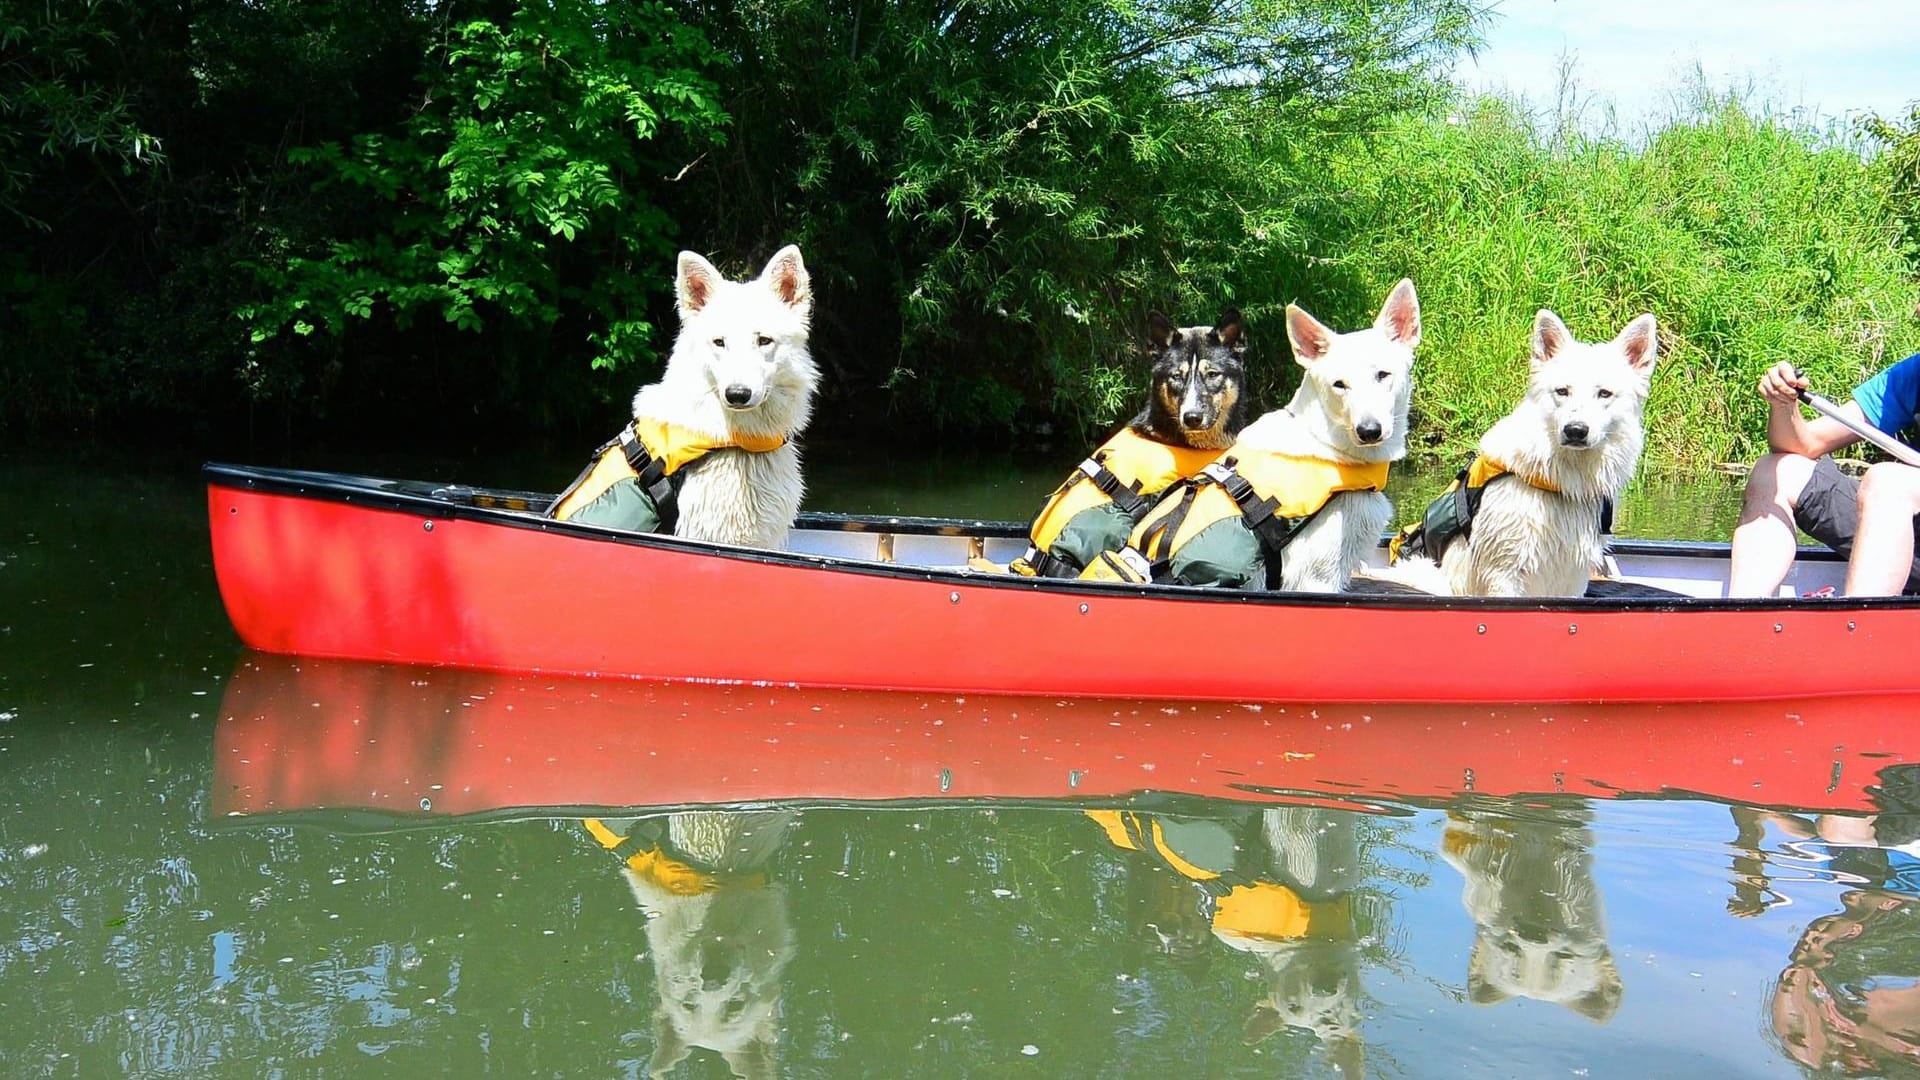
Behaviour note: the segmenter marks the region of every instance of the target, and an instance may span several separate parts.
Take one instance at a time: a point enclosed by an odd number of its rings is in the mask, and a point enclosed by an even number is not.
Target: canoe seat
[[[1689,599],[1688,594],[1625,580],[1597,578],[1591,580],[1584,595],[1588,598],[1613,599]]]

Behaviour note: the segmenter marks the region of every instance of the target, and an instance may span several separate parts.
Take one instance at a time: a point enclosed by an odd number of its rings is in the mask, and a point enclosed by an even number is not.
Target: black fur
[[[1244,363],[1247,341],[1243,320],[1237,309],[1227,308],[1215,325],[1177,328],[1157,310],[1149,314],[1148,341],[1152,359],[1148,404],[1129,424],[1137,434],[1171,445],[1215,448],[1227,446],[1247,422]],[[1189,425],[1183,417],[1183,403],[1191,405],[1199,423]],[[1188,401],[1189,385],[1198,380],[1200,390]]]

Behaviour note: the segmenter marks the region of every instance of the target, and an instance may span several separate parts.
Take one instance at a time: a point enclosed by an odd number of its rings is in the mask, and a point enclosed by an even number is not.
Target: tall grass
[[[1638,140],[1584,133],[1566,122],[1543,125],[1513,103],[1482,97],[1441,118],[1406,118],[1335,163],[1321,225],[1345,276],[1381,289],[1405,273],[1419,285],[1425,321],[1415,427],[1440,454],[1459,454],[1515,402],[1526,378],[1528,333],[1537,308],[1555,309],[1583,341],[1609,338],[1640,311],[1660,317],[1662,354],[1649,409],[1649,463],[1659,468],[1748,458],[1764,450],[1765,407],[1752,388],[1768,365],[1791,359],[1829,396],[1840,398],[1872,371],[1920,349],[1914,268],[1904,257],[1881,163],[1832,133],[1757,114],[1734,97],[1703,95],[1696,109]]]

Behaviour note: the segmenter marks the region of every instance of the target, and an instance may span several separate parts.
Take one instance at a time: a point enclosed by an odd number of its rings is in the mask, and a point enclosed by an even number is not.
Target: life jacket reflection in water
[[[1225,451],[1170,445],[1145,437],[1128,426],[1108,440],[1053,492],[1031,526],[1029,550],[1011,564],[1010,569],[1025,576],[1074,577],[1102,553],[1123,547],[1137,522],[1153,504],[1154,497],[1217,459]]]
[[[1103,557],[1080,576],[1087,579],[1229,587],[1280,588],[1283,551],[1338,493],[1383,491],[1390,463],[1349,464],[1239,447],[1169,490],[1134,529],[1126,551]]]
[[[638,417],[611,440],[597,449],[589,466],[549,505],[545,516],[636,532],[673,532],[677,519],[677,497],[689,469],[714,450],[739,449],[753,453],[769,452],[785,444],[784,437],[735,435],[716,437],[659,420]]]
[[[1122,810],[1086,810],[1086,816],[1101,826],[1114,847],[1139,853],[1193,883],[1209,898],[1210,926],[1216,935],[1233,940],[1277,942],[1306,939],[1343,940],[1352,938],[1355,922],[1350,898],[1344,895],[1326,899],[1309,898],[1287,885],[1258,878],[1235,867],[1234,861],[1239,848],[1232,831],[1223,823],[1201,819],[1166,818]]]
[[[1420,521],[1408,526],[1392,539],[1389,546],[1390,561],[1398,561],[1403,557],[1425,556],[1438,563],[1454,541],[1468,539],[1488,485],[1503,478],[1516,479],[1542,491],[1558,494],[1561,488],[1542,478],[1525,475],[1492,458],[1475,454],[1445,491],[1430,503]],[[1611,500],[1603,500],[1598,510],[1602,536],[1611,532],[1613,509]]]

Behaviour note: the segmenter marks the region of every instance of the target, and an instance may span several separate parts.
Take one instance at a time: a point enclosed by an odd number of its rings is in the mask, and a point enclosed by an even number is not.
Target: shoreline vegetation
[[[577,0],[386,4],[365,0],[56,5],[0,0],[0,437],[166,430],[176,443],[218,443],[241,424],[285,439],[598,441],[657,368],[673,332],[672,253],[688,246],[735,274],[794,241],[815,273],[814,352],[826,372],[817,422],[870,441],[982,448],[1089,441],[1133,411],[1147,373],[1137,345],[1149,308],[1197,321],[1232,303],[1248,315],[1255,401],[1271,408],[1295,383],[1280,311],[1297,300],[1339,327],[1360,325],[1387,284],[1411,274],[1428,318],[1416,371],[1414,455],[1439,464],[1461,456],[1521,390],[1532,313],[1549,306],[1585,339],[1601,338],[1643,310],[1660,317],[1662,354],[1648,413],[1647,469],[1707,472],[1764,450],[1764,406],[1751,387],[1769,365],[1790,357],[1831,397],[1920,344],[1920,114],[1818,126],[1736,94],[1695,86],[1664,121],[1624,136],[1569,112],[1460,91],[1448,76],[1494,15],[1469,0],[1212,4],[767,3],[606,5]]]

